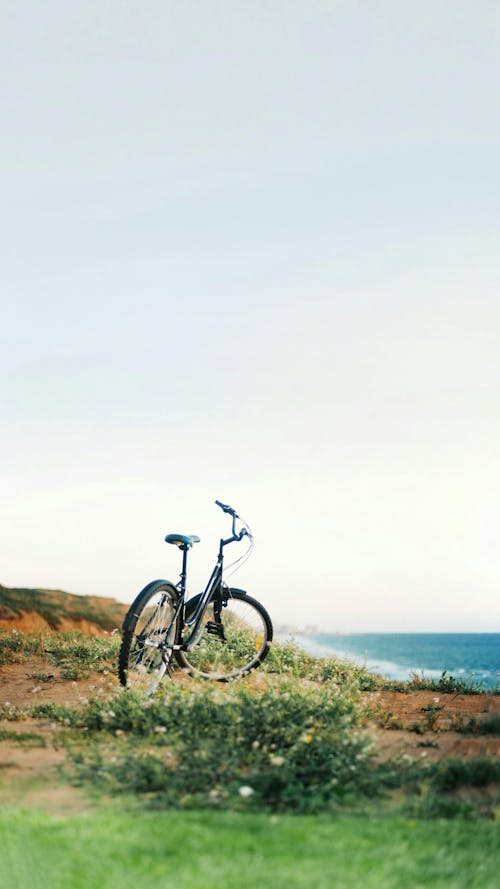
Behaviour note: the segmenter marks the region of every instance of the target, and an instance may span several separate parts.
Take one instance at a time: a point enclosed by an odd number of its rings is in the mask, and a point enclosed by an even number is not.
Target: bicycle
[[[169,534],[164,538],[167,543],[178,546],[182,553],[182,567],[179,581],[176,585],[166,580],[156,580],[148,584],[137,596],[124,619],[118,674],[122,685],[145,690],[149,694],[153,694],[166,674],[171,675],[172,657],[191,676],[220,681],[228,681],[244,675],[259,666],[268,654],[273,635],[271,620],[265,608],[242,589],[228,587],[223,579],[224,561],[224,548],[231,543],[248,539],[249,546],[245,553],[228,567],[240,566],[249,556],[253,548],[253,537],[248,524],[228,505],[215,501],[216,505],[233,518],[231,536],[221,539],[216,563],[204,591],[186,601],[187,555],[192,546],[201,540],[195,535]],[[236,530],[237,522],[242,525]]]

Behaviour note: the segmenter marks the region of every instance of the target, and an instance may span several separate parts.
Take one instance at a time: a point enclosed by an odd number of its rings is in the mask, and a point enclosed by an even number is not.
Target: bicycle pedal
[[[207,621],[205,628],[208,634],[215,635],[222,639],[224,641],[226,641],[224,631],[224,627],[222,623],[218,623],[214,621]]]

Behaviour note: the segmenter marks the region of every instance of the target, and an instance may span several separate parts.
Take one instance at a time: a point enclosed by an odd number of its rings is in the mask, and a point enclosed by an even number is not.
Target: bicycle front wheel
[[[143,589],[130,608],[124,620],[122,642],[119,657],[119,679],[122,685],[151,694],[157,689],[162,678],[168,670],[176,633],[176,607],[179,594],[173,585],[165,581],[154,581]]]
[[[242,591],[234,589],[225,589],[219,622],[217,618],[215,603],[209,603],[202,619],[202,630],[196,644],[191,651],[179,650],[175,652],[179,664],[191,675],[196,677],[221,681],[228,681],[244,675],[259,666],[268,653],[273,634],[271,619],[262,605]],[[199,597],[186,602],[186,614],[187,620],[194,610]]]

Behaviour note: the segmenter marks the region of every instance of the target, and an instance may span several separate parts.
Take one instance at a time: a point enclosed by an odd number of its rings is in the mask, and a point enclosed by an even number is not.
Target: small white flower
[[[282,766],[285,762],[285,761],[284,757],[280,756],[273,756],[270,760],[270,764],[273,766],[278,767]]]
[[[254,789],[251,787],[247,785],[242,785],[244,786],[240,786],[238,791],[239,795],[243,798],[247,798],[254,794]]]

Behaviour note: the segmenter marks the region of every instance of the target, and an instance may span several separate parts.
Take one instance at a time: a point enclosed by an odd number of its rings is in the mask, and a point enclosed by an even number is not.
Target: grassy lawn
[[[500,863],[500,830],[498,822],[461,821],[412,821],[390,818],[303,816],[276,816],[233,813],[195,812],[126,813],[113,806],[63,818],[36,811],[7,810],[0,814],[0,886],[12,889],[137,889],[175,886],[179,889],[253,889],[257,886],[288,889],[352,889],[418,889],[423,886],[432,889],[497,889]]]

